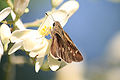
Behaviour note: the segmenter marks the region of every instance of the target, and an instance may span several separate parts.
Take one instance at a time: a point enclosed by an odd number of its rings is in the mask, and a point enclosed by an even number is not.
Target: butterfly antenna
[[[50,15],[52,17],[50,17],[55,23],[55,20],[52,15]],[[48,13],[45,13],[45,15],[49,16]]]

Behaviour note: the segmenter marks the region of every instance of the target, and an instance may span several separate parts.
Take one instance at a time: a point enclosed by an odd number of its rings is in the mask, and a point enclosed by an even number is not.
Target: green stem
[[[9,7],[10,6],[13,10],[13,4],[11,0],[6,0],[6,1]]]

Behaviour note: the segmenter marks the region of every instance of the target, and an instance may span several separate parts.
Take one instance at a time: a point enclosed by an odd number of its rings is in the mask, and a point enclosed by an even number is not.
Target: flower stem
[[[13,10],[13,4],[11,0],[6,0],[6,1],[9,7],[10,6]]]

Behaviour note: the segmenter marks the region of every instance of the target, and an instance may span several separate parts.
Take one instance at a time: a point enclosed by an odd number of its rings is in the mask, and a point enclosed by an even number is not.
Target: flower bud
[[[28,5],[30,0],[14,0],[14,9],[13,9],[17,16],[21,16],[25,11],[25,10]]]
[[[63,1],[64,0],[51,0],[52,7],[55,8],[60,5]]]

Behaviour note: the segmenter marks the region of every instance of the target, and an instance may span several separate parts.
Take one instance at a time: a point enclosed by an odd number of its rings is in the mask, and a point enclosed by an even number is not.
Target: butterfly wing
[[[66,43],[67,49],[68,47],[67,51],[70,55],[72,57],[69,57],[73,60],[71,61],[78,62],[79,62],[83,60],[83,58],[80,51],[79,51],[71,39],[65,31],[64,34],[64,35],[66,39],[65,38],[66,42],[65,40]]]
[[[59,58],[64,60],[65,62],[70,63],[73,61],[75,62],[79,62],[83,60],[83,58],[81,54],[74,44],[70,38],[65,31],[63,35],[64,37],[64,39],[58,34],[57,33],[53,35],[53,39],[51,47],[51,53],[55,58]]]

